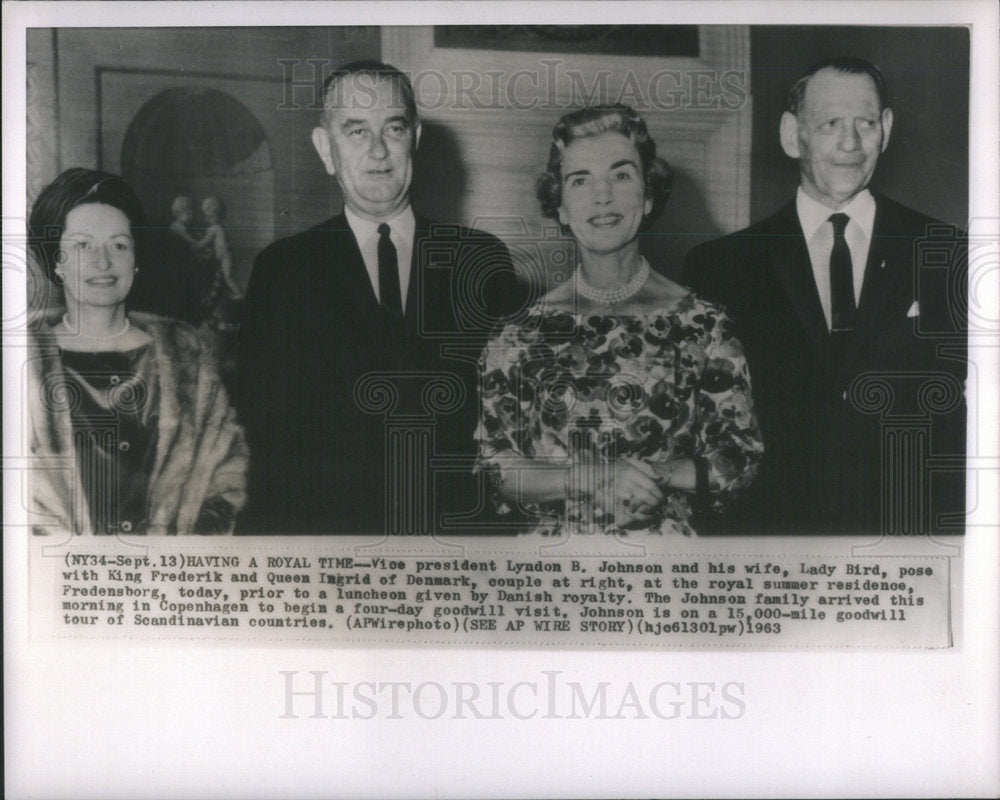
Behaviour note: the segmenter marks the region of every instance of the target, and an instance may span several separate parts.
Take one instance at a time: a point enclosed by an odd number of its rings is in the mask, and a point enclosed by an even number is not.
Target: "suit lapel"
[[[360,248],[344,214],[340,214],[327,222],[325,226],[327,236],[323,246],[326,251],[322,263],[330,263],[335,291],[344,293],[344,298],[336,298],[339,306],[347,297],[356,308],[375,307],[379,305],[361,253]]]
[[[440,317],[443,309],[448,307],[453,273],[446,268],[440,255],[436,259],[441,267],[433,269],[428,268],[428,262],[435,262],[434,246],[442,246],[445,242],[453,244],[445,230],[457,230],[457,226],[443,226],[436,234],[432,228],[436,224],[416,214],[416,220],[409,284],[404,308],[405,326],[408,331],[415,333],[422,329],[437,330],[445,323]],[[459,255],[457,249],[454,253],[455,263],[451,264],[452,271],[458,268],[457,260]],[[453,246],[458,247],[457,235]]]
[[[408,287],[404,305],[404,317],[409,328],[416,322],[416,310],[422,302],[423,290],[422,282],[424,278],[421,254],[423,241],[429,237],[429,222],[421,217],[415,214],[415,226]]]
[[[910,256],[909,251],[912,240],[892,235],[897,227],[890,218],[885,204],[876,200],[877,204],[871,246],[866,264],[861,296],[855,319],[855,329],[847,352],[846,363],[850,363],[872,335],[876,335],[884,316],[886,303],[893,295],[893,290],[909,273]]]
[[[770,261],[788,296],[803,327],[818,350],[824,348],[828,330],[813,275],[808,251],[793,200],[775,217],[775,230],[768,234],[767,245],[770,251]]]

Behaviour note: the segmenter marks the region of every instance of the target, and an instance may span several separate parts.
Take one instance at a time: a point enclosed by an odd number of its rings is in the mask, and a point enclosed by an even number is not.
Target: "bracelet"
[[[670,481],[672,478],[674,471],[674,461],[668,461],[660,465],[661,469],[665,469],[665,473],[661,473],[659,477],[659,482],[666,488],[670,488]]]

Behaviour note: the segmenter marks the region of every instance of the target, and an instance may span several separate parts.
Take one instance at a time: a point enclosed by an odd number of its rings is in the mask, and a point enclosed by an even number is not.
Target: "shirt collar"
[[[409,204],[393,218],[379,221],[375,221],[362,217],[345,205],[344,212],[350,227],[359,245],[363,245],[367,241],[377,235],[377,229],[381,222],[386,222],[392,230],[392,234],[400,237],[407,242],[412,242],[414,238],[416,222],[411,206]]]
[[[800,185],[796,197],[796,209],[806,240],[810,239],[834,212],[828,207],[809,196]],[[853,197],[850,202],[839,212],[848,215],[861,229],[869,241],[872,237],[876,204],[871,192],[866,188]]]

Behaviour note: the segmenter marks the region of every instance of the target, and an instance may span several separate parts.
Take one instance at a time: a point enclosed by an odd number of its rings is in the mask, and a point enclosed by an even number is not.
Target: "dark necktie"
[[[856,307],[853,283],[853,268],[851,256],[844,234],[849,218],[847,214],[836,213],[828,217],[833,226],[834,238],[830,259],[830,274],[832,321],[831,332],[843,332],[852,330]]]
[[[398,266],[397,251],[390,237],[390,227],[385,223],[381,223],[378,227],[379,238],[378,247],[379,289],[380,301],[384,306],[401,315],[403,314]]]

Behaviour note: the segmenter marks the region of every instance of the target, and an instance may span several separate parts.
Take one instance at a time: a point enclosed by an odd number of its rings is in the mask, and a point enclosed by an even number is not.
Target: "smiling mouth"
[[[623,216],[619,214],[604,214],[589,218],[588,223],[595,227],[602,228],[609,228],[618,224],[623,218]]]
[[[90,286],[99,287],[107,287],[115,285],[118,281],[117,277],[111,276],[105,277],[97,277],[86,279],[85,283]]]

